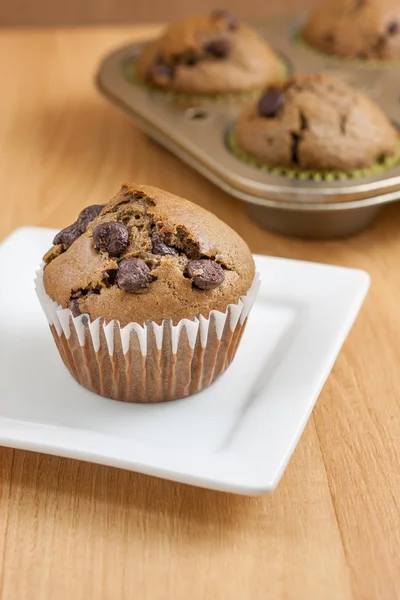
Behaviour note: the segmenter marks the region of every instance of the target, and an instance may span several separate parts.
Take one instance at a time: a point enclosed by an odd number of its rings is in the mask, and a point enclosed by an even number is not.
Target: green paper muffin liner
[[[356,66],[368,69],[375,68],[385,68],[400,67],[400,60],[386,60],[370,59],[364,60],[348,57],[343,57],[339,55],[325,52],[311,45],[305,40],[300,32],[299,32],[293,36],[292,41],[297,45],[312,53],[316,54],[322,58],[329,58],[332,60],[343,62],[349,66]]]
[[[236,138],[234,130],[231,130],[227,137],[227,146],[234,156],[251,166],[261,170],[272,174],[279,175],[294,179],[318,181],[327,181],[344,180],[365,177],[383,172],[400,162],[400,141],[395,155],[391,157],[386,157],[381,161],[377,161],[372,167],[356,169],[348,172],[344,171],[326,170],[303,170],[290,167],[268,165],[258,158],[249,153],[241,147]]]
[[[244,92],[233,92],[217,94],[193,94],[163,89],[145,81],[139,75],[136,66],[136,62],[133,58],[125,62],[124,71],[125,76],[132,84],[140,86],[154,92],[161,94],[165,97],[172,100],[181,102],[210,103],[232,103],[252,101],[258,98],[262,92],[264,88],[255,89]],[[289,67],[281,61],[281,73],[277,80],[284,80],[288,75]]]

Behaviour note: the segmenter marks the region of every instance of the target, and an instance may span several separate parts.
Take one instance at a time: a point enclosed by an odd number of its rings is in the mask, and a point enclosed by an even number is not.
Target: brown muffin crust
[[[141,78],[158,87],[173,91],[200,94],[211,94],[248,91],[260,89],[268,82],[277,79],[282,71],[282,65],[277,57],[265,41],[253,30],[237,22],[236,18],[229,11],[216,11],[208,17],[192,17],[183,19],[168,26],[161,37],[149,43],[143,50],[137,61],[138,74]]]
[[[245,151],[272,166],[293,167],[299,169],[334,170],[349,171],[360,168],[367,168],[385,157],[394,156],[398,149],[399,138],[397,131],[381,110],[373,101],[359,93],[343,82],[322,74],[295,76],[285,82],[280,82],[269,86],[259,101],[245,108],[239,117],[235,129],[235,135],[239,144]]]
[[[88,313],[92,320],[101,317],[108,322],[116,318],[123,327],[131,322],[144,323],[151,320],[160,324],[163,319],[172,319],[174,324],[183,318],[191,319],[200,314],[207,317],[212,309],[224,312],[230,303],[237,303],[240,297],[246,294],[252,283],[255,273],[254,262],[249,249],[240,236],[210,212],[186,200],[152,186],[124,184],[120,191],[82,231],[80,219],[55,237],[56,245],[45,255],[44,286],[48,295],[64,308],[70,308],[75,316]]]
[[[332,0],[317,8],[310,16],[302,32],[303,39],[312,46],[328,54],[362,60],[395,60],[400,58],[400,0]]]

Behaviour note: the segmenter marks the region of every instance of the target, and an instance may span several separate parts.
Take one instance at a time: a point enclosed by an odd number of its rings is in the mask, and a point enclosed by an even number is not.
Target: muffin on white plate
[[[78,382],[97,393],[110,398],[132,402],[158,402],[184,397],[204,389],[223,373],[233,360],[258,288],[253,258],[249,249],[239,235],[211,213],[188,201],[154,187],[139,185],[123,185],[119,193],[106,205],[89,207],[82,211],[75,222],[56,235],[53,246],[44,257],[45,266],[38,274],[36,285],[39,298],[46,313],[56,344],[67,367]]]

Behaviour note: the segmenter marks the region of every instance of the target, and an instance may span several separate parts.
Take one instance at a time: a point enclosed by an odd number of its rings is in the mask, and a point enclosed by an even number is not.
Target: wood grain
[[[145,136],[96,94],[92,79],[100,57],[113,47],[156,30],[147,28],[92,29],[88,30],[8,31],[0,35],[0,64],[3,82],[0,121],[1,168],[0,173],[0,239],[20,225],[66,226],[84,205],[107,201],[125,179],[158,185],[204,205],[237,229],[255,252],[333,263],[366,269],[373,276],[371,293],[325,387],[293,458],[276,492],[265,498],[244,498],[198,489],[109,468],[21,451],[0,448],[0,600],[124,600],[131,597],[146,600],[277,600],[377,600],[397,600],[400,596],[400,546],[399,519],[400,471],[398,445],[400,437],[400,326],[398,300],[400,296],[399,239],[400,204],[389,207],[375,227],[356,237],[342,241],[308,242],[276,236],[263,230],[247,216],[242,203],[226,195]]]
[[[203,0],[201,6],[197,0],[187,0],[183,2],[179,0],[151,0],[147,2],[140,2],[133,0],[70,0],[66,3],[59,0],[19,0],[15,2],[0,2],[0,26],[58,26],[90,24],[119,24],[168,21],[196,13],[207,14],[217,7],[229,6],[240,18],[263,18],[283,11],[287,13],[307,9],[318,4],[321,0],[287,0],[283,3],[267,2],[263,0],[248,0],[244,3],[240,0],[231,0],[227,3],[219,3],[214,0]]]

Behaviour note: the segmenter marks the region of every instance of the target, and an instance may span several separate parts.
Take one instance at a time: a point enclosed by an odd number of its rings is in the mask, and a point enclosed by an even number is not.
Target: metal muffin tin
[[[400,164],[382,173],[362,178],[332,181],[305,181],[265,172],[244,163],[231,154],[225,145],[226,135],[242,106],[227,102],[178,102],[166,94],[129,81],[125,75],[125,64],[137,55],[142,44],[133,44],[115,51],[105,58],[100,67],[97,78],[98,87],[108,100],[121,109],[149,135],[226,192],[246,202],[249,213],[263,226],[284,234],[306,237],[323,238],[349,235],[361,230],[373,222],[384,205],[400,198]],[[400,65],[364,65],[321,55],[293,40],[304,17],[295,19],[285,17],[252,24],[287,63],[290,73],[322,72],[341,78],[375,100],[395,124],[399,119],[399,87]]]

